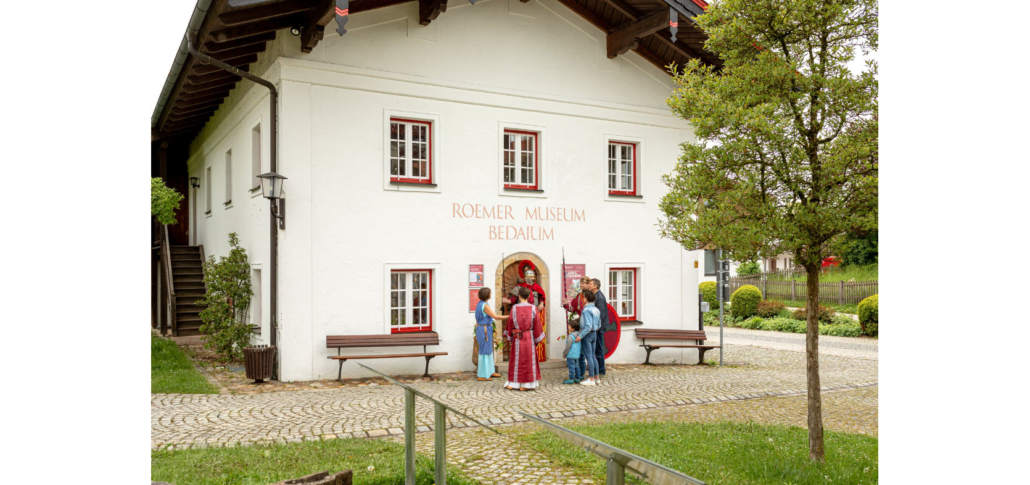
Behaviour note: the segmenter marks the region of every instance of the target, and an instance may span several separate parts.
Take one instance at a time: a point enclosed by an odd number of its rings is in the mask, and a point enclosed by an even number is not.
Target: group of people
[[[497,315],[487,302],[491,296],[491,288],[483,288],[478,291],[479,302],[475,310],[476,328],[476,342],[478,347],[477,380],[488,381],[501,375],[495,369],[493,335],[495,319],[505,322],[502,338],[510,344],[508,375],[505,389],[526,391],[538,388],[541,374],[536,346],[545,338],[541,314],[542,299],[529,287],[522,285],[514,289],[516,301],[508,315]],[[609,328],[608,308],[605,296],[600,290],[600,280],[583,277],[581,281],[581,292],[571,301],[563,299],[563,307],[573,313],[567,323],[566,345],[563,355],[567,361],[569,377],[564,384],[595,385],[605,374],[604,358],[607,352],[603,335]]]

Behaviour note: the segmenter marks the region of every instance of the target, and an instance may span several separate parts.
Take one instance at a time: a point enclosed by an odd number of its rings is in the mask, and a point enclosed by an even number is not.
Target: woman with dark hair
[[[509,316],[496,315],[487,302],[491,295],[491,289],[484,287],[478,291],[479,302],[475,310],[476,328],[476,339],[478,347],[477,377],[479,381],[489,381],[493,377],[500,377],[500,374],[495,372],[493,336],[494,331],[493,326],[493,320],[507,320]]]

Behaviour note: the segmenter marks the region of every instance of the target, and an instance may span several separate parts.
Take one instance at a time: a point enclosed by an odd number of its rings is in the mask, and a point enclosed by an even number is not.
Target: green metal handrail
[[[434,398],[379,371],[358,362],[357,364],[383,377],[404,389],[405,395],[405,424],[404,431],[405,453],[405,485],[415,485],[415,479],[415,395],[434,402],[434,434],[435,456],[435,485],[446,485],[446,462],[445,458],[446,438],[446,411],[448,410],[460,416],[464,417],[489,430],[499,435],[498,431],[474,418],[439,401]]]
[[[654,485],[704,485],[704,482],[638,456],[532,415],[521,412],[519,413],[525,417],[542,425],[549,431],[569,442],[578,446],[606,460],[607,464],[607,485],[623,485],[625,481],[625,474],[626,470]]]
[[[638,456],[529,414],[520,412],[522,416],[543,426],[556,435],[606,460],[607,464],[607,485],[624,485],[627,470],[654,485],[706,485],[704,482]],[[473,422],[499,435],[498,431],[483,422],[447,405],[424,393],[364,364],[357,364],[381,376],[404,389],[405,395],[405,424],[404,431],[405,453],[405,485],[415,485],[415,397],[419,396],[434,403],[435,484],[446,485],[446,411],[448,410]]]

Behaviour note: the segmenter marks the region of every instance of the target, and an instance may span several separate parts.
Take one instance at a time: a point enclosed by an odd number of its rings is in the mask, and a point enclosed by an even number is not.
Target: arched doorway
[[[518,252],[504,257],[496,269],[495,276],[494,308],[500,309],[504,315],[509,311],[502,303],[510,295],[509,291],[519,283],[518,262],[524,260],[528,260],[534,264],[538,270],[537,281],[546,293],[550,291],[549,270],[543,260],[533,253],[525,252]],[[539,345],[537,349],[538,358],[540,362],[546,361],[547,349],[549,345],[551,330],[547,315],[552,303],[552,296],[548,293],[545,300],[545,309],[540,316],[544,327],[545,338]],[[502,347],[502,354],[504,361],[508,361],[508,348],[506,342]],[[503,330],[498,329],[497,335],[503,334]],[[557,302],[560,304],[560,297]]]

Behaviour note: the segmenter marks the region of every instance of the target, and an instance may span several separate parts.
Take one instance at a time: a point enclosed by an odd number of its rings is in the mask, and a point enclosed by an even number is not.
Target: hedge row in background
[[[707,281],[699,284],[699,289],[701,293],[703,301],[708,302],[710,306],[710,311],[718,311],[719,305],[717,294],[717,283],[712,281]]]

